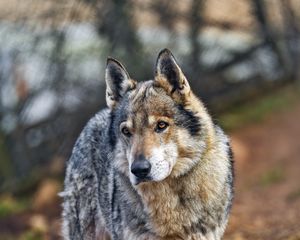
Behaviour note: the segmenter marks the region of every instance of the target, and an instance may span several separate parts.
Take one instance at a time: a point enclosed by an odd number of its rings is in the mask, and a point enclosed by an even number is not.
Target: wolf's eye
[[[156,131],[160,132],[166,129],[169,125],[168,123],[163,121],[159,121],[157,124],[156,129]]]
[[[130,137],[131,135],[131,133],[128,128],[124,126],[121,130],[121,131],[123,134],[124,135],[127,137]]]

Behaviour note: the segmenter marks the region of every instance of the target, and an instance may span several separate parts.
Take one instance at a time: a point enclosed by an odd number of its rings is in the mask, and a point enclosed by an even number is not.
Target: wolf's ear
[[[108,107],[112,109],[121,99],[127,91],[135,88],[136,84],[135,80],[130,79],[129,75],[121,63],[114,59],[108,56],[107,60],[107,64],[105,73],[106,89],[106,100]]]
[[[182,71],[178,65],[175,59],[170,50],[166,49],[164,49],[159,53],[156,64],[156,71],[155,82],[166,90],[172,96],[176,95],[180,97],[188,95],[190,92],[190,87],[188,82]]]

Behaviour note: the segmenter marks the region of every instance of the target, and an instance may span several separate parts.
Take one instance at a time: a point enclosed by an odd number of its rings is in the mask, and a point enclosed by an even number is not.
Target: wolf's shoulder
[[[217,125],[215,125],[215,130],[218,141],[218,153],[221,155],[225,156],[225,159],[227,159],[227,164],[229,171],[228,170],[227,183],[229,184],[231,191],[231,200],[229,201],[232,201],[233,192],[234,172],[234,156],[231,144],[230,139],[225,133],[222,128]],[[229,210],[231,206],[231,204],[230,203]]]
[[[77,145],[83,141],[87,144],[92,144],[98,141],[98,139],[102,141],[101,137],[103,138],[107,129],[108,129],[110,122],[110,110],[108,109],[103,109],[94,115],[87,123],[83,129],[75,145],[75,149]]]
[[[81,169],[85,165],[90,164],[90,162],[95,156],[94,151],[101,151],[100,155],[105,148],[102,145],[106,142],[105,138],[107,138],[107,130],[109,126],[110,122],[110,109],[103,109],[94,115],[87,123],[80,134],[73,148],[71,156],[68,161],[67,165],[72,165],[72,168],[79,168],[79,164]]]
[[[84,128],[82,132],[84,134],[92,134],[96,131],[101,133],[101,132],[105,131],[110,123],[110,111],[108,108],[104,108],[106,109],[101,110],[94,115],[88,122]]]
[[[233,163],[234,165],[233,153],[231,143],[229,136],[225,133],[221,127],[217,125],[215,125],[216,144],[215,148],[216,152],[219,156],[225,156],[225,158],[229,164],[231,172],[233,173]]]
[[[224,131],[218,124],[214,124],[215,133],[219,141],[227,145],[228,144],[230,144],[230,140],[228,136]]]

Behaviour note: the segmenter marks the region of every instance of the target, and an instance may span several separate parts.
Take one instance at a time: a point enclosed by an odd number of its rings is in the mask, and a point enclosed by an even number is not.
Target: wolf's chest
[[[186,239],[186,236],[198,234],[206,234],[207,228],[206,219],[202,219],[202,216],[206,215],[202,206],[201,199],[195,196],[191,197],[184,197],[179,195],[170,188],[162,185],[153,189],[146,189],[142,187],[140,190],[146,211],[148,213],[151,226],[156,234],[162,237],[171,236],[175,239]]]

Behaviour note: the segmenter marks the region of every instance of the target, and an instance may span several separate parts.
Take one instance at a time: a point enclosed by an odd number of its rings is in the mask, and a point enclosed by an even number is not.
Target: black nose
[[[145,178],[150,172],[151,168],[151,164],[146,160],[144,156],[139,156],[139,157],[135,159],[131,166],[131,171],[136,177],[141,178]]]

